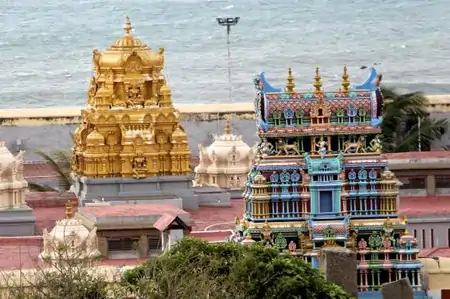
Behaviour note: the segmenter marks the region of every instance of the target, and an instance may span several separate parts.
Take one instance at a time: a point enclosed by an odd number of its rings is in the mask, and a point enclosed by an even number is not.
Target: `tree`
[[[382,131],[383,152],[400,152],[417,151],[419,142],[419,130],[420,132],[420,138],[421,150],[426,151],[430,151],[432,142],[439,141],[448,129],[448,121],[445,119],[435,119],[431,118],[427,110],[427,99],[423,93],[417,92],[402,94],[397,93],[395,90],[383,87],[382,91],[384,99],[384,110],[383,121],[381,125]],[[420,131],[419,128],[419,118],[420,120]]]
[[[122,275],[121,270],[111,267],[98,267],[95,257],[91,257],[85,246],[73,245],[73,241],[72,234],[67,233],[66,237],[61,242],[53,240],[44,246],[52,254],[41,256],[42,260],[37,260],[34,269],[9,271],[0,272],[0,284],[2,288],[2,298],[21,299],[108,299],[122,299],[127,298],[128,291],[121,285],[115,282],[119,282]],[[67,225],[64,230],[69,229]]]
[[[58,188],[53,187],[46,184],[38,184],[29,182],[29,189],[33,191],[43,192],[48,191],[54,191],[61,192],[68,191],[72,185],[71,170],[71,151],[67,150],[58,150],[48,154],[40,150],[36,151],[36,153],[43,158],[45,162],[51,165],[58,175],[57,179],[58,183]]]
[[[136,296],[151,299],[231,299],[294,299],[303,298],[316,299],[345,299],[352,298],[342,288],[330,282],[326,281],[318,270],[314,269],[300,258],[281,253],[277,249],[263,247],[258,244],[250,246],[243,246],[236,243],[210,244],[201,240],[187,238],[182,240],[167,253],[155,259],[151,259],[141,266],[129,271],[125,272],[124,282]]]

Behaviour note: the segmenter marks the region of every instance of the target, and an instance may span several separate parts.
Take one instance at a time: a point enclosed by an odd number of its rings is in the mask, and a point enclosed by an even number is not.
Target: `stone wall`
[[[62,149],[69,149],[72,145],[72,140],[70,134],[80,122],[80,114],[81,108],[61,108],[19,109],[10,109],[0,110],[0,139],[6,141],[7,147],[14,153],[20,149],[26,151],[25,160],[36,161],[43,159],[34,153],[37,149],[47,152]],[[213,134],[222,134],[224,127],[225,119],[231,117],[234,134],[242,135],[245,142],[252,146],[257,142],[256,125],[253,104],[249,102],[245,103],[205,105],[201,104],[183,105],[175,105],[180,112],[182,123],[189,136],[189,144],[193,157],[198,155],[197,145],[201,143],[208,146],[211,142]],[[450,95],[448,96],[430,96],[429,110],[434,118],[450,118]],[[440,142],[433,146],[440,149],[443,145],[450,145],[450,137],[448,133]]]

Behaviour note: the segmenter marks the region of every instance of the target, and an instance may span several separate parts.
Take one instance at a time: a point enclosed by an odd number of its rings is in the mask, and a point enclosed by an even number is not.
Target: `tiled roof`
[[[439,216],[443,216],[450,215],[450,196],[428,196],[426,197],[401,197],[400,200],[399,215],[405,215],[410,218],[415,218],[429,216],[427,217]]]
[[[441,150],[437,151],[433,151],[415,152],[411,152],[391,153],[385,154],[388,159],[414,159],[435,158],[450,158],[450,151],[446,151]]]
[[[79,209],[82,214],[92,216],[96,218],[117,217],[124,217],[131,216],[136,217],[143,216],[156,215],[156,216],[165,214],[165,213],[177,215],[189,214],[183,210],[178,208],[171,204],[140,204],[136,205],[132,204],[126,204],[124,205],[116,205],[94,206],[90,206],[82,207]]]
[[[153,227],[161,232],[165,231],[177,218],[180,222],[179,218],[174,215],[172,214],[166,213],[161,216],[158,219],[153,225]]]
[[[196,238],[204,240],[210,242],[226,242],[229,236],[230,237],[232,233],[230,230],[214,230],[212,231],[192,231],[189,236]]]
[[[39,254],[43,251],[43,238],[40,236],[30,236],[28,237],[0,237],[0,271],[5,270],[9,270],[30,269],[42,266],[42,262],[39,258]],[[96,264],[99,265],[119,266],[136,265],[146,260],[144,259],[105,259],[97,261]]]
[[[28,163],[24,164],[23,170],[25,179],[26,178],[40,178],[53,177],[58,176],[58,174],[51,164],[43,162],[38,162],[40,163]]]
[[[450,258],[450,247],[436,247],[434,248],[424,249],[420,250],[418,257],[421,258],[426,258],[441,257]]]
[[[233,229],[235,228],[234,221],[234,216],[242,217],[244,209],[244,201],[240,199],[231,199],[231,207],[202,207],[197,210],[187,210],[191,215],[192,220],[193,218],[194,224],[192,230],[198,231],[202,231],[211,226],[211,230],[222,230]]]

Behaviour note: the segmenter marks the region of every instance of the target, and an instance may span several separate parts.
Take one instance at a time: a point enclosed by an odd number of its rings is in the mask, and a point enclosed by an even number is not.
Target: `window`
[[[162,248],[162,243],[161,236],[159,235],[155,236],[149,235],[148,238],[148,249],[151,250],[158,250]]]
[[[430,234],[431,234],[430,238],[431,238],[430,240],[431,244],[431,248],[434,248],[434,229],[430,229]]]
[[[364,123],[366,122],[367,112],[364,108],[360,108],[358,112],[359,119],[359,123]]]
[[[108,250],[111,251],[127,251],[136,249],[136,244],[140,241],[136,238],[137,239],[131,238],[110,238],[112,239],[108,239]]]
[[[450,227],[448,230],[448,245],[450,248]]]
[[[401,182],[404,185],[400,186],[400,189],[424,189],[426,185],[426,180],[425,176],[410,176],[406,177],[400,177],[398,178]]]
[[[426,233],[425,229],[422,229],[422,248],[425,249],[426,247]]]
[[[435,180],[436,188],[450,188],[450,176],[446,175],[442,175],[444,176],[435,176]]]
[[[414,238],[418,239],[417,238],[417,231],[415,228],[413,231],[414,234]]]
[[[345,114],[344,110],[342,108],[338,108],[336,112],[337,122],[339,124],[344,124],[345,120],[344,121]]]

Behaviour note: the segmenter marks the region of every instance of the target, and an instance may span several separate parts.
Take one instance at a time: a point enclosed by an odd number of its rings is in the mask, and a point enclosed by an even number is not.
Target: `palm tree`
[[[423,93],[417,92],[402,94],[397,93],[394,89],[384,88],[382,90],[384,100],[383,117],[383,121],[381,125],[382,131],[382,139],[384,152],[402,152],[417,151],[419,148],[419,139],[420,141],[420,149],[424,151],[430,151],[432,142],[439,141],[448,129],[448,121],[445,119],[434,119],[430,117],[426,107],[427,99]]]
[[[64,192],[69,190],[72,184],[72,180],[70,175],[71,171],[71,150],[58,150],[48,154],[39,150],[35,152],[43,158],[45,162],[51,165],[52,167],[58,174],[57,178],[58,182],[58,186],[57,188],[44,184],[28,183],[30,191],[44,192],[49,191]]]

